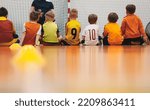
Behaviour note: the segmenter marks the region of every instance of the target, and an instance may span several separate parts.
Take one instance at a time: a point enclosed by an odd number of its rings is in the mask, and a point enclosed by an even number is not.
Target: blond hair
[[[73,9],[75,8],[71,9],[69,17],[72,18],[77,18],[78,17],[78,13],[77,9]]]
[[[52,20],[51,19],[53,20],[55,18],[55,14],[54,11],[51,10],[49,11],[45,14],[45,18],[48,20]]]

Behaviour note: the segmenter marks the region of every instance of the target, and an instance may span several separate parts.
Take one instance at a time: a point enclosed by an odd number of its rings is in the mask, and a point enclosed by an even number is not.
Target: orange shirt
[[[26,44],[35,45],[36,36],[38,33],[38,32],[42,31],[40,30],[41,26],[41,25],[37,23],[31,22],[26,22],[25,25],[25,30],[24,30],[26,33],[25,37],[23,41],[22,45],[28,45]],[[39,33],[39,35],[40,35],[40,34]]]
[[[125,17],[124,18],[122,22],[121,31],[122,29],[122,34],[124,37],[125,38],[136,38],[141,36],[145,36],[146,35],[144,29],[142,22],[139,17],[133,14],[130,14]]]
[[[108,37],[108,41],[110,45],[113,45],[122,44],[123,38],[122,34],[121,36],[121,31],[120,26],[116,23],[109,23],[105,25],[103,35],[105,38],[107,36]]]

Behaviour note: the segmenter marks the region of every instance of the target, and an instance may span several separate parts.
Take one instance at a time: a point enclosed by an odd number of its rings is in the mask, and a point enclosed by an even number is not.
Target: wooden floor
[[[150,66],[150,46],[124,46],[94,47],[88,46],[84,47],[80,46],[80,47],[76,46],[64,47],[40,47],[40,50],[44,57],[46,61],[46,65],[43,70],[39,70],[33,73],[30,67],[31,71],[26,73],[18,73],[14,72],[12,67],[10,63],[13,55],[10,50],[6,47],[0,47],[0,92],[55,92],[59,93],[78,92],[88,92],[88,93],[92,92],[96,93],[107,92],[107,93],[114,92],[150,92],[150,74],[149,70]]]

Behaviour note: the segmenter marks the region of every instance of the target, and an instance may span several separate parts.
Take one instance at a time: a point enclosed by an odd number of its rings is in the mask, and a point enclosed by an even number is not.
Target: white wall
[[[138,15],[139,15],[143,22],[144,26],[150,21],[150,0],[71,0],[71,8],[77,8],[79,12],[79,18],[78,18],[82,25],[82,29],[83,28],[88,24],[88,19],[87,21],[88,16],[90,13],[94,13],[98,15],[99,19],[98,18],[98,23],[100,26],[101,32],[103,31],[103,27],[107,22],[107,17],[110,12],[116,12],[119,16],[119,18],[118,23],[121,24],[122,19],[125,15],[125,8],[127,4],[131,4],[131,3],[135,4],[137,8],[136,13]]]
[[[28,21],[29,17],[28,19],[31,4],[33,0],[0,0],[0,6],[6,7],[8,10],[9,14],[8,18],[12,20],[14,24],[18,34],[20,35],[22,31],[23,25],[24,22]],[[54,4],[54,6],[56,14],[56,21],[59,27],[61,34],[64,34],[64,26],[67,19],[67,0],[51,0]]]

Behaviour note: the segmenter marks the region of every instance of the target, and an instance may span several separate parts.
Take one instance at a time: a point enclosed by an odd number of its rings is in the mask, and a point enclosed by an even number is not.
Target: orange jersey
[[[78,45],[80,41],[79,37],[80,38],[79,36],[81,28],[81,27],[80,23],[76,20],[70,20],[66,25],[66,31],[67,29],[66,38],[67,42],[71,45]]]
[[[24,27],[25,29],[23,30],[27,33],[26,34],[22,44],[24,45],[28,44],[33,45],[35,45],[36,35],[39,33],[40,36],[41,28],[40,30],[41,26],[41,25],[37,23],[31,22],[26,22]]]
[[[108,41],[110,45],[112,44],[113,45],[118,44],[122,44],[123,40],[123,35],[122,37],[120,26],[116,23],[109,23],[105,25],[103,34],[105,38],[107,36],[108,37]]]
[[[122,22],[121,31],[122,29],[122,35],[126,38],[136,38],[141,36],[145,36],[146,35],[144,29],[142,22],[140,19],[140,18],[133,14],[129,15],[128,15],[125,17],[124,18]]]

